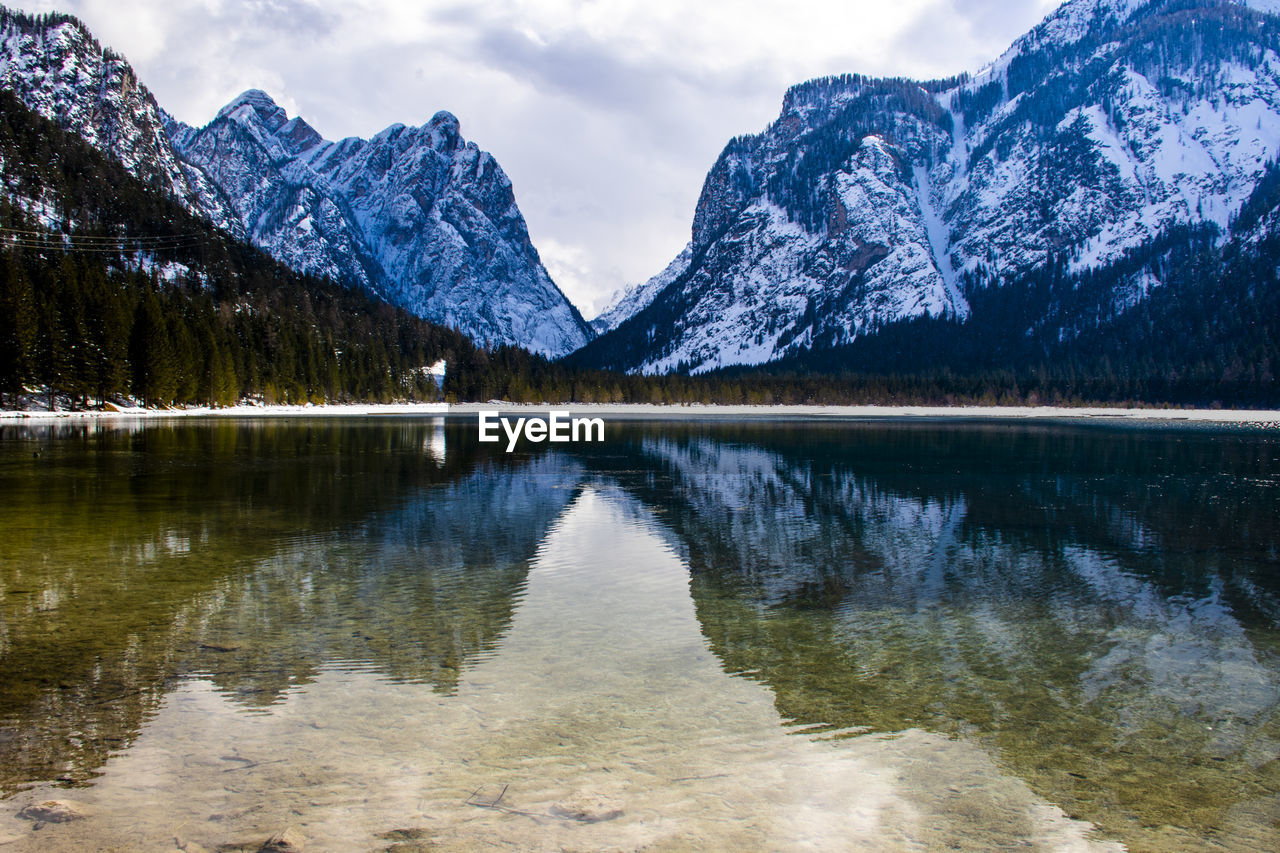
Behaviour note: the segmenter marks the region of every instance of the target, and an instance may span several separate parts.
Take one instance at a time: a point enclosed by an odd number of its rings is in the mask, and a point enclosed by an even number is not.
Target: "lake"
[[[609,420],[604,444],[521,445],[514,454],[478,441],[474,418],[100,421],[0,425],[0,850],[255,850],[286,829],[310,850],[1064,849],[1255,850],[1280,847],[1280,433],[1268,429],[1000,422]]]

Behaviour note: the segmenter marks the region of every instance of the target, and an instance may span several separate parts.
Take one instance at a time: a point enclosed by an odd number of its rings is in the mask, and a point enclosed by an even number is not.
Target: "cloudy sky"
[[[241,90],[263,88],[292,115],[301,115],[328,139],[372,135],[390,123],[421,124],[442,108],[459,116],[463,135],[494,155],[511,178],[535,245],[556,282],[590,319],[617,289],[656,274],[685,245],[703,177],[730,136],[759,131],[775,117],[787,86],[813,77],[848,72],[929,78],[978,69],[1059,4],[1058,0],[526,0],[14,0],[6,4],[34,12],[54,9],[80,16],[101,41],[126,56],[165,109],[189,124],[202,125]]]

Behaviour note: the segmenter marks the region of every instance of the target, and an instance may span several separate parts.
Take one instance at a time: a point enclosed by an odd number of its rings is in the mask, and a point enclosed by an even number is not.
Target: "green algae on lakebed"
[[[0,726],[0,837],[32,831],[16,814],[30,802],[71,794],[93,806],[90,818],[40,829],[41,844],[152,846],[178,833],[207,846],[257,843],[293,822],[320,847],[386,847],[385,834],[416,826],[416,843],[648,847],[825,845],[960,846],[1122,842],[1134,849],[1267,848],[1279,841],[1278,701],[1280,441],[1265,433],[1169,427],[1153,430],[1044,425],[820,422],[610,424],[607,444],[493,450],[475,442],[474,425],[436,420],[213,421],[0,426]],[[510,811],[467,805],[468,795],[497,796]],[[590,803],[607,821],[571,819]]]

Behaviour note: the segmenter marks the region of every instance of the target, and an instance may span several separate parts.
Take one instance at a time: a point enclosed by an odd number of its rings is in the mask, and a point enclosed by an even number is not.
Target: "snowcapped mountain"
[[[191,128],[167,116],[124,59],[100,46],[80,22],[64,15],[28,16],[0,9],[0,83],[28,105],[122,162],[134,175],[163,187],[186,206],[236,236],[256,244],[295,269],[362,287],[423,317],[456,328],[484,344],[514,344],[553,357],[575,350],[593,337],[593,332],[549,277],[531,243],[510,182],[492,157],[461,137],[457,119],[443,111],[418,128],[394,125],[372,138],[327,142],[301,118],[290,118],[264,92],[249,91],[234,99],[205,128]]]
[[[133,175],[164,188],[190,211],[201,213],[236,236],[244,236],[237,219],[203,174],[184,165],[173,151],[164,128],[163,114],[152,95],[139,81],[125,59],[100,45],[83,25],[73,18],[57,15],[35,18],[0,8],[0,87],[14,92],[27,107],[79,135],[95,147],[120,161]]]
[[[976,75],[926,82],[847,75],[810,81],[787,91],[779,118],[761,133],[732,139],[710,171],[695,211],[690,246],[665,272],[625,296],[603,319],[612,330],[577,357],[585,363],[650,373],[768,362],[796,352],[839,346],[896,321],[924,316],[968,318],[975,293],[1057,260],[1076,270],[1108,266],[1173,225],[1207,222],[1225,228],[1280,151],[1280,21],[1275,0],[1070,0]],[[1114,303],[1119,311],[1161,283],[1144,274],[1117,291]]]
[[[667,286],[687,270],[692,254],[692,244],[688,244],[665,269],[645,282],[630,288],[616,292],[608,305],[589,323],[598,334],[603,334],[611,330],[647,305]]]
[[[291,118],[264,93],[253,89],[232,100],[206,127],[195,129],[169,118],[166,128],[180,157],[206,174],[233,207],[251,240],[295,268],[359,284],[429,319],[456,327],[484,344],[516,344],[549,356],[561,356],[585,344],[594,334],[548,276],[531,242],[508,178],[491,156],[461,137],[458,119],[443,111],[418,128],[395,124],[372,138],[326,141],[301,118]]]

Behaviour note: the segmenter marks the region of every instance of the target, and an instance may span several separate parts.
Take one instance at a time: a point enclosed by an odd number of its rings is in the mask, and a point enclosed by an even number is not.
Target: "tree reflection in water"
[[[140,429],[0,430],[0,574],[4,628],[0,638],[0,760],[6,792],[57,779],[89,780],[146,728],[150,742],[121,756],[97,791],[119,790],[130,770],[151,767],[160,733],[214,719],[250,744],[270,733],[306,744],[313,763],[359,728],[369,770],[353,774],[375,789],[407,773],[438,814],[452,814],[447,785],[521,777],[523,804],[550,810],[573,792],[534,782],[533,769],[633,805],[681,815],[670,780],[728,772],[745,803],[809,815],[838,790],[861,805],[829,823],[860,839],[852,815],[919,841],[899,812],[930,813],[936,845],[987,828],[1003,839],[1078,832],[1049,803],[1138,848],[1196,848],[1209,839],[1240,850],[1277,841],[1277,620],[1280,615],[1280,466],[1274,437],[1213,431],[917,424],[611,424],[609,445],[487,453],[468,424],[338,422],[149,425]],[[830,752],[773,743],[782,722],[839,734],[844,764],[829,768]],[[690,811],[674,835],[645,834],[633,818],[609,825],[637,843],[695,837]],[[762,817],[741,843],[779,843],[800,829]],[[627,786],[582,769],[583,755],[632,769]],[[372,833],[408,800],[392,797],[353,822]],[[303,734],[279,727],[306,707],[333,720]],[[279,778],[246,773],[242,806]],[[699,773],[670,773],[671,748]],[[825,773],[829,794],[796,794]],[[645,719],[684,734],[667,741]],[[418,726],[404,724],[404,705],[422,715]],[[847,792],[830,774],[859,778]],[[719,702],[751,709],[727,717]],[[899,774],[909,790],[876,779]]]

